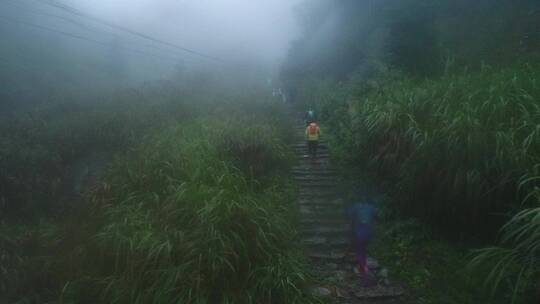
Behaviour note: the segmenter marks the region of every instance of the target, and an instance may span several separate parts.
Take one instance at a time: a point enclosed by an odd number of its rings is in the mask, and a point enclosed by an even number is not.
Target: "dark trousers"
[[[369,272],[367,261],[367,248],[373,236],[372,226],[364,224],[353,224],[353,229],[352,233],[354,248],[357,260],[358,266],[359,271],[364,274],[368,274]]]
[[[308,152],[310,156],[315,157],[317,153],[318,141],[308,141],[307,144],[308,148]]]

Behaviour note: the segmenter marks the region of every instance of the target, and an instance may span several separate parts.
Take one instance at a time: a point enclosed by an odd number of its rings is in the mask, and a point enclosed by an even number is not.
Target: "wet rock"
[[[335,280],[340,281],[345,281],[346,277],[347,277],[347,273],[345,271],[339,270],[334,273],[334,276]]]
[[[359,288],[354,292],[355,297],[362,299],[367,299],[388,298],[403,296],[404,292],[403,288],[396,286],[382,286],[378,285],[373,287]]]
[[[322,237],[309,237],[311,238],[307,238],[303,239],[303,243],[307,245],[321,245],[326,243],[327,242],[326,238]]]
[[[336,287],[334,287],[334,296],[338,298],[345,299],[349,298],[349,297],[346,292],[346,291],[340,288]]]
[[[333,263],[328,263],[325,265],[327,269],[337,269],[338,265],[339,264]]]
[[[340,260],[344,258],[345,257],[345,253],[341,252],[323,252],[315,251],[317,252],[312,252],[308,253],[308,256],[312,258],[318,259],[335,260]]]
[[[391,284],[391,282],[389,278],[388,270],[386,268],[382,268],[378,273],[377,275],[378,275],[379,280],[382,284],[386,286],[390,286]]]
[[[377,260],[368,257],[367,262],[368,268],[371,270],[376,270],[380,268],[380,266]]]
[[[331,295],[332,295],[332,291],[329,288],[318,286],[314,287],[311,287],[308,291],[311,295],[319,297],[327,297]]]

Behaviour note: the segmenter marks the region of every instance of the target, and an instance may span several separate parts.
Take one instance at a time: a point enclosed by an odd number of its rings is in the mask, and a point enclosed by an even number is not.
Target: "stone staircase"
[[[298,207],[300,215],[300,236],[306,255],[310,258],[313,272],[320,282],[318,286],[310,286],[309,292],[318,296],[327,297],[331,303],[405,303],[400,297],[404,292],[403,288],[389,281],[387,270],[379,265],[375,259],[369,258],[368,263],[370,268],[376,276],[378,284],[372,287],[360,287],[360,277],[355,273],[355,259],[354,254],[351,250],[349,233],[350,225],[345,213],[345,202],[340,198],[339,187],[339,181],[336,171],[330,164],[328,144],[324,141],[320,142],[316,159],[309,158],[304,136],[304,126],[303,122],[298,122],[295,133],[298,140],[293,146],[296,152],[297,162],[292,171],[298,187]]]

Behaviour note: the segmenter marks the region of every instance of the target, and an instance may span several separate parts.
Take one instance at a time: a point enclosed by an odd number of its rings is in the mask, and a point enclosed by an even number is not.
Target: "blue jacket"
[[[347,210],[347,216],[351,219],[352,223],[352,230],[353,234],[357,237],[366,238],[371,238],[372,230],[372,225],[376,215],[377,211],[375,207],[368,203],[353,203]]]

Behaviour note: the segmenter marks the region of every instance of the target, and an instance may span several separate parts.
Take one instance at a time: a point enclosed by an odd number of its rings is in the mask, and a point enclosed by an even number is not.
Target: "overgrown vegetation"
[[[538,136],[538,109],[536,101],[540,96],[540,88],[536,85],[540,69],[535,66],[521,66],[497,72],[487,70],[476,74],[462,74],[458,76],[449,76],[433,81],[416,82],[396,76],[389,84],[369,88],[361,95],[354,95],[347,105],[348,118],[340,115],[341,119],[350,121],[349,126],[352,137],[340,137],[340,142],[347,145],[346,151],[357,151],[362,153],[352,153],[351,160],[359,164],[366,164],[384,179],[395,184],[397,204],[415,215],[452,230],[469,234],[468,223],[482,223],[475,232],[490,231],[490,221],[497,223],[497,216],[513,208],[518,197],[517,189],[520,179],[535,174],[535,166],[538,162],[536,150],[539,145]],[[330,101],[322,110],[322,115],[334,116],[334,103]],[[338,120],[331,127],[340,128]]]
[[[266,100],[264,95],[255,96],[255,91],[248,91],[242,96],[221,91],[211,97],[206,92],[182,102],[182,95],[150,105],[130,103],[130,107],[120,103],[97,107],[96,114],[82,118],[78,109],[56,124],[58,128],[45,128],[51,139],[39,132],[35,136],[36,141],[20,142],[21,146],[66,156],[83,153],[85,149],[123,146],[102,180],[87,191],[85,203],[71,200],[70,204],[79,204],[64,215],[54,212],[17,225],[13,219],[28,210],[34,210],[39,201],[15,196],[6,197],[4,207],[11,212],[3,218],[0,235],[2,249],[2,277],[0,284],[2,301],[21,302],[112,303],[293,303],[306,302],[300,288],[305,280],[302,256],[297,251],[294,228],[295,216],[292,204],[295,194],[286,176],[293,157],[287,145],[291,130],[283,106]],[[15,186],[26,187],[27,175],[19,175],[20,183],[6,183],[14,193],[20,193]],[[34,174],[48,181],[49,169]],[[34,159],[35,164],[47,163],[48,157]],[[27,207],[20,209],[12,205],[24,201]],[[56,147],[59,138],[64,138],[65,147]],[[39,189],[50,190],[50,185],[41,183]],[[17,158],[18,152],[5,153]]]
[[[129,92],[123,92],[114,97],[115,101],[103,101],[90,104],[78,104],[74,102],[68,102],[37,107],[1,121],[0,126],[1,137],[0,148],[0,179],[1,199],[0,212],[12,216],[27,217],[34,213],[41,214],[52,207],[59,207],[51,201],[66,191],[66,172],[72,165],[91,151],[107,151],[112,153],[121,147],[135,143],[142,131],[157,128],[169,120],[177,120],[184,119],[190,114],[183,104],[167,102],[158,105],[146,103],[144,98],[136,98]]]
[[[383,218],[377,226],[375,241],[371,249],[373,255],[377,257],[383,264],[389,267],[391,275],[394,279],[405,283],[409,288],[410,295],[416,303],[465,304],[483,302],[494,304],[498,303],[503,304],[508,303],[509,289],[501,287],[496,294],[491,295],[489,290],[482,288],[488,267],[468,270],[467,266],[470,260],[470,254],[465,243],[457,244],[448,242],[436,235],[430,227],[412,218],[403,217],[390,205],[384,206],[385,202],[378,201],[383,210]]]
[[[538,3],[531,1],[440,1],[436,3],[411,0],[398,2],[343,1],[334,6],[321,4],[303,14],[320,14],[306,23],[306,34],[294,47],[282,72],[299,104],[315,106],[328,131],[333,134],[333,157],[347,168],[353,168],[375,180],[390,197],[388,206],[401,214],[389,222],[412,221],[431,235],[424,241],[414,241],[394,254],[381,254],[392,260],[407,256],[411,262],[394,267],[430,303],[464,303],[479,300],[471,287],[485,281],[502,301],[520,303],[533,297],[540,277],[538,262],[540,255],[536,193],[540,147],[538,134],[540,89],[538,85],[540,69],[537,63],[540,37],[538,30]],[[466,268],[468,249],[494,241],[503,224],[499,247],[492,247],[476,252],[470,268],[477,272],[451,276],[444,287],[437,284],[416,284],[413,277],[418,276],[420,281],[429,283],[439,279],[413,270],[432,271],[434,276]],[[393,252],[409,231],[396,237],[387,237],[386,252]],[[425,255],[426,259],[416,259],[413,253],[431,246],[444,248]],[[443,262],[436,264],[422,261],[441,254]],[[464,276],[471,276],[471,284],[460,284]],[[391,231],[392,224],[385,223],[384,231]],[[437,241],[441,235],[447,236],[447,241]],[[436,290],[431,297],[425,288]],[[448,295],[447,290],[455,290],[454,295]],[[339,34],[331,35],[333,27]]]
[[[540,67],[531,64],[517,66],[497,71],[487,68],[478,73],[463,72],[432,80],[418,81],[394,74],[366,84],[351,83],[331,91],[311,89],[307,91],[318,96],[309,100],[321,100],[319,107],[320,115],[334,135],[333,144],[338,147],[336,155],[340,161],[369,173],[387,186],[382,188],[392,197],[391,206],[410,216],[422,219],[448,236],[469,239],[484,239],[495,234],[498,228],[508,219],[508,215],[523,208],[522,201],[530,207],[539,206],[535,194],[540,142],[538,135],[540,90],[537,84]],[[505,256],[490,278],[495,282],[503,277],[502,273],[518,271],[520,290],[533,290],[538,274],[537,264],[539,251],[536,227],[538,218],[529,211],[528,216],[520,215],[506,226],[504,240],[509,249],[486,250],[476,261]]]

